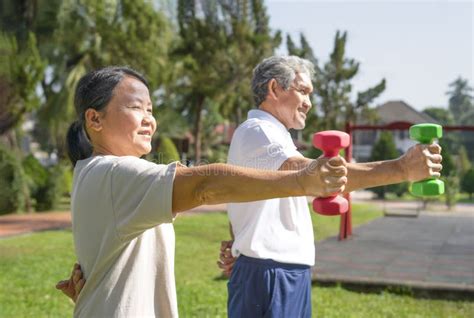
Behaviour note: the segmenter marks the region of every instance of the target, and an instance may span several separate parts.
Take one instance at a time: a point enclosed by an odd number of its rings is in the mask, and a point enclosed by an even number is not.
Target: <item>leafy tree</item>
[[[429,107],[425,109],[422,112],[428,115],[438,121],[440,125],[454,125],[455,121],[452,112],[448,109],[441,107]]]
[[[227,83],[229,86],[228,94],[220,101],[219,111],[225,119],[229,119],[239,124],[246,118],[246,113],[252,108],[259,106],[254,104],[253,95],[251,89],[251,84],[252,72],[255,66],[264,58],[271,56],[276,48],[281,44],[281,32],[277,30],[272,32],[269,25],[269,18],[262,0],[248,0],[234,1],[230,0],[220,1],[220,3],[223,9],[223,13],[225,17],[224,21],[230,31],[228,34],[230,42],[227,51],[227,55],[230,62],[223,71],[229,74],[230,79]]]
[[[38,108],[39,104],[39,100],[35,89],[42,79],[45,64],[39,53],[36,43],[36,39],[34,33],[28,33],[28,37],[25,43],[19,43],[15,37],[11,34],[5,33],[0,33],[0,55],[3,57],[0,60],[0,135],[4,134],[19,124],[26,113]]]
[[[469,194],[471,200],[473,199],[474,187],[474,169],[471,168],[471,169],[466,172],[463,176],[461,180],[461,190]]]
[[[453,158],[446,144],[448,142],[444,139],[440,139],[440,144],[442,148],[441,154],[443,158],[443,169],[441,173],[442,174],[441,178],[445,184],[445,192],[444,196],[446,205],[450,208],[456,204],[456,197],[459,190],[459,178],[457,169]]]
[[[472,93],[473,89],[469,84],[467,80],[459,77],[456,80],[449,84],[450,90],[446,93],[449,97],[449,108],[452,113],[457,125],[474,125],[474,101]],[[466,148],[468,152],[468,157],[472,160],[474,160],[474,134],[470,133],[457,133],[455,134],[460,141]],[[449,149],[453,150],[452,147]]]
[[[466,125],[474,123],[474,105],[472,93],[473,89],[469,86],[468,81],[460,77],[448,85],[452,89],[446,93],[449,97],[449,108],[452,113],[457,124],[464,124]]]
[[[65,0],[61,2],[57,16],[57,27],[54,32],[54,44],[57,48],[49,53],[48,58],[50,62],[48,80],[43,82],[43,90],[46,101],[39,114],[44,129],[48,130],[51,137],[46,142],[52,143],[57,150],[60,158],[66,156],[63,142],[66,131],[75,114],[73,103],[73,99],[75,88],[79,79],[88,71],[108,65],[128,65],[145,74],[150,82],[152,92],[160,86],[171,70],[168,64],[168,48],[173,38],[172,29],[167,17],[161,12],[156,9],[151,1],[141,0],[120,0],[112,1],[102,0],[98,1],[86,0],[80,2],[73,0]]]
[[[398,158],[399,154],[396,148],[394,140],[392,133],[387,131],[383,131],[380,135],[378,140],[374,146],[372,150],[370,161],[375,161],[388,160]],[[392,192],[396,189],[396,185],[392,185],[388,186],[382,186],[369,189],[374,192],[379,198],[384,199],[386,192]]]
[[[357,93],[357,97],[355,101],[351,101],[352,87],[351,81],[358,73],[360,64],[356,60],[346,57],[345,49],[347,38],[347,32],[342,33],[337,31],[334,41],[334,48],[327,62],[322,67],[318,66],[318,61],[304,36],[300,37],[300,47],[296,46],[289,36],[287,38],[287,45],[289,53],[308,59],[314,63],[316,67],[315,79],[313,83],[314,89],[313,105],[314,104],[319,106],[314,108],[315,113],[309,117],[308,124],[305,130],[307,132],[312,132],[321,130],[334,129],[343,130],[346,122],[356,122],[356,120],[362,118],[370,120],[375,118],[375,114],[369,107],[372,102],[385,90],[385,79],[381,80],[378,84],[364,91]],[[318,120],[311,120],[316,117]]]
[[[28,181],[20,161],[17,160],[18,154],[14,151],[8,149],[0,144],[0,188],[2,189],[0,192],[0,215],[8,213],[26,211],[30,211],[31,209],[30,194],[28,188]]]
[[[422,112],[430,116],[434,119],[438,121],[439,124],[443,126],[450,125],[455,125],[455,121],[452,112],[448,109],[440,107],[429,107],[425,109]],[[451,153],[456,153],[461,145],[461,140],[460,136],[458,132],[450,132],[443,135],[444,144]]]
[[[471,169],[472,166],[470,161],[469,160],[466,149],[463,145],[459,149],[458,155],[459,171],[461,174],[462,175],[464,174]]]
[[[194,155],[196,162],[200,162],[202,155],[203,125],[205,113],[209,113],[208,104],[209,99],[220,104],[219,111],[226,117],[233,117],[238,121],[242,120],[243,112],[253,105],[250,89],[250,82],[252,69],[263,56],[272,52],[279,42],[278,34],[274,36],[270,35],[265,9],[261,1],[214,1],[180,0],[178,4],[178,22],[180,39],[172,55],[177,64],[175,68],[176,72],[179,76],[176,89],[183,97],[183,107],[179,110],[192,121],[194,139]]]

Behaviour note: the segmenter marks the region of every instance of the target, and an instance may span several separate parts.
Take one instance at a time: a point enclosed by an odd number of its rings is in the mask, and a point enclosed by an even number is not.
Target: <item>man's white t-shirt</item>
[[[174,275],[174,259],[175,239],[173,226],[172,201],[172,191],[176,164],[158,165],[135,157],[98,156],[78,161],[74,170],[73,188],[71,201],[72,211],[72,225],[76,254],[87,282],[79,295],[74,312],[75,317],[178,317],[176,290]]]
[[[284,263],[314,265],[315,258],[314,237],[310,214],[306,197],[290,197],[243,203],[228,203],[228,214],[234,234],[234,241],[231,253],[235,256],[243,255],[255,258],[270,259]],[[290,134],[284,125],[269,113],[261,110],[251,110],[248,115],[248,119],[237,128],[233,136],[229,150],[228,163],[235,165],[252,168],[276,171],[290,157],[303,156],[296,149]]]

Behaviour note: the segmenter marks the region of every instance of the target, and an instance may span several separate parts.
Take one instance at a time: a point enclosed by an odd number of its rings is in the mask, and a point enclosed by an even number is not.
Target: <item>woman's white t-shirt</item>
[[[159,165],[135,157],[97,156],[78,161],[74,170],[73,188],[71,201],[72,215],[72,226],[77,257],[87,282],[79,295],[74,312],[75,317],[178,317],[176,290],[174,275],[174,260],[175,238],[173,226],[172,193],[176,164]]]

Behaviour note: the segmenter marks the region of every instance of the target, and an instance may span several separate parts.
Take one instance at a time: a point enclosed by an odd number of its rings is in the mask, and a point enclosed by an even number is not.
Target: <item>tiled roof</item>
[[[415,124],[422,123],[437,123],[437,121],[430,116],[414,109],[414,108],[403,101],[389,101],[377,107],[376,109],[377,115],[378,113],[380,123],[388,124],[392,122],[397,122],[401,121],[408,122]]]

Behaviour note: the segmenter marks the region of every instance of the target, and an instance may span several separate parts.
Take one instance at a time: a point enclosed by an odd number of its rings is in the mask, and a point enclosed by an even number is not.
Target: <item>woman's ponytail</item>
[[[69,157],[74,167],[77,161],[85,159],[92,155],[93,148],[86,134],[83,123],[80,121],[74,121],[70,126],[68,130],[66,139],[67,151]]]

